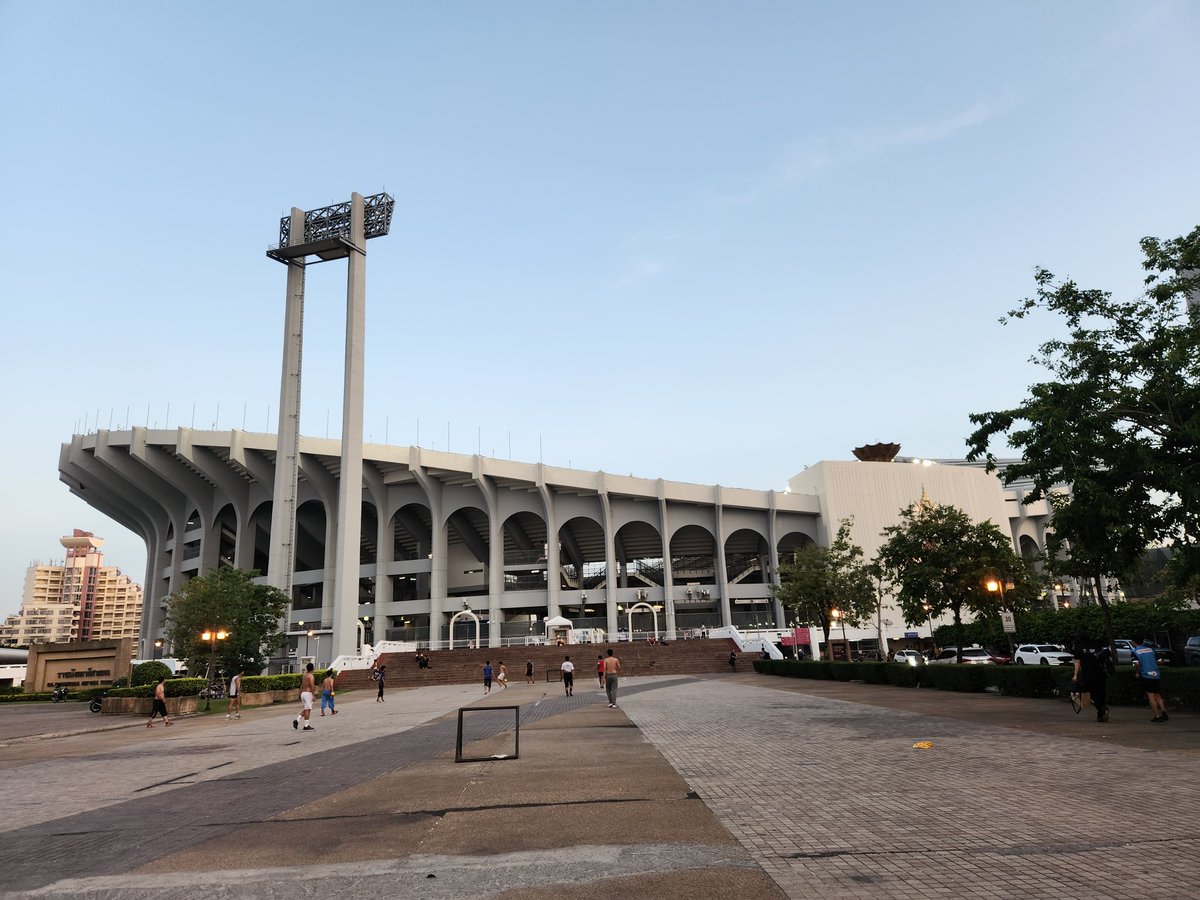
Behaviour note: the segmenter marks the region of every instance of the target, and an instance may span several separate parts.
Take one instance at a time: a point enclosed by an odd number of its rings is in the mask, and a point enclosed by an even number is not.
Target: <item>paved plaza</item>
[[[0,708],[0,763],[5,785],[0,889],[5,897],[159,898],[195,889],[210,897],[427,897],[431,898],[738,897],[1127,897],[1132,892],[1167,898],[1200,897],[1194,862],[1200,855],[1198,764],[1200,717],[1178,714],[1160,727],[1141,709],[1116,709],[1108,725],[1072,713],[1066,703],[743,675],[624,678],[617,710],[584,678],[569,699],[557,684],[517,685],[484,698],[474,684],[390,692],[382,705],[364,692],[343,697],[338,717],[314,717],[314,733],[293,730],[294,705],[248,710],[241,720],[192,716],[152,731],[77,710],[45,713],[45,723]],[[520,706],[520,759],[454,763],[458,708]],[[512,711],[486,709],[468,714],[468,756],[513,755]]]

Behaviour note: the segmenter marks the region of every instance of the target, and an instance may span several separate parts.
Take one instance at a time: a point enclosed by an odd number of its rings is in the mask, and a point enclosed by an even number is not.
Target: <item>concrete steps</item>
[[[621,642],[607,645],[579,644],[562,647],[539,646],[428,651],[429,668],[419,669],[414,654],[384,654],[378,661],[387,667],[387,687],[415,687],[482,682],[482,667],[489,659],[497,672],[500,660],[506,664],[510,683],[524,682],[526,661],[532,660],[536,682],[560,681],[560,665],[568,654],[576,666],[576,682],[581,684],[596,680],[596,661],[610,646],[621,661],[623,674],[632,676],[716,673],[731,671],[728,662],[729,654],[737,646],[729,639],[700,639],[659,644]],[[369,670],[348,670],[340,673],[335,683],[338,690],[375,690]],[[752,655],[739,654],[738,671],[750,671]]]

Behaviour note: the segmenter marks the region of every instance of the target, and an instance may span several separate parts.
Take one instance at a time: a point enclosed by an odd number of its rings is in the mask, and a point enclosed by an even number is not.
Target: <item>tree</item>
[[[1011,540],[992,522],[975,523],[961,510],[951,505],[937,505],[925,499],[914,507],[900,510],[900,523],[883,529],[887,539],[877,555],[877,562],[899,589],[895,596],[906,621],[911,625],[948,611],[952,613],[960,663],[963,644],[962,611],[966,609],[980,616],[995,615],[1001,607],[1001,593],[987,591],[985,581],[993,575],[1003,582],[1014,581],[1014,590],[1004,592],[1004,605],[1012,609],[1028,591],[1023,576],[1027,570],[1013,550]]]
[[[843,519],[830,547],[808,546],[795,551],[792,561],[782,561],[780,565],[780,584],[772,588],[774,595],[798,622],[820,625],[832,660],[832,646],[829,640],[833,611],[837,609],[840,619],[854,626],[871,615],[879,603],[870,572],[864,562],[862,549],[851,542],[849,537],[852,520]]]
[[[173,673],[167,665],[158,661],[147,661],[134,667],[132,673],[130,682],[132,686],[138,686],[155,683],[161,678],[171,678]]]
[[[1064,318],[1069,336],[1043,342],[1034,360],[1051,374],[1050,380],[1030,386],[1028,397],[1016,408],[970,415],[976,430],[968,437],[969,459],[987,457],[990,468],[996,461],[988,449],[992,438],[1002,435],[1024,458],[1003,472],[1005,484],[1029,478],[1034,485],[1025,502],[1048,498],[1054,510],[1051,563],[1062,571],[1093,581],[1111,638],[1109,613],[1101,578],[1133,576],[1144,549],[1155,541],[1171,540],[1178,551],[1172,568],[1179,584],[1200,573],[1200,348],[1200,250],[1200,226],[1186,236],[1164,241],[1152,237],[1141,240],[1146,290],[1133,300],[1117,301],[1106,291],[1079,288],[1073,281],[1059,281],[1045,269],[1036,270],[1037,292],[1001,320],[1005,324],[1044,311]]]
[[[279,630],[279,623],[289,606],[288,596],[273,586],[253,583],[258,573],[221,566],[206,575],[192,579],[168,598],[167,624],[169,640],[176,653],[188,658],[189,672],[196,673],[207,666],[211,655],[215,655],[219,670],[228,672],[245,671],[257,673],[266,667],[270,653],[284,646],[287,637]],[[228,635],[225,640],[212,642],[203,640],[200,635],[210,629],[223,629]]]

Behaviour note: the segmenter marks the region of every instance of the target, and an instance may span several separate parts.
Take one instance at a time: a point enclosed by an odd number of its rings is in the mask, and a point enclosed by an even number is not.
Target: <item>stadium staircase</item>
[[[582,685],[596,678],[596,659],[610,647],[621,661],[623,675],[634,676],[721,673],[730,673],[729,654],[737,647],[730,639],[699,639],[656,644],[641,641],[606,644],[578,644],[561,647],[539,646],[428,651],[429,668],[419,668],[414,653],[386,653],[377,662],[386,666],[386,689],[482,682],[482,667],[489,659],[497,670],[500,661],[506,663],[510,684],[523,683],[526,660],[533,660],[536,682],[560,681],[560,666],[567,654],[576,665],[576,683]],[[375,690],[369,670],[344,670],[336,679],[336,690]],[[737,672],[752,671],[753,654],[738,653]]]

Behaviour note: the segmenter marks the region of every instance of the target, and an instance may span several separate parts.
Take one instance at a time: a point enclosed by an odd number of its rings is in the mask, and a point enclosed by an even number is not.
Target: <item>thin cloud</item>
[[[786,184],[800,182],[833,165],[858,162],[899,147],[926,145],[946,140],[966,130],[979,126],[1011,109],[1016,101],[1011,97],[995,102],[978,102],[966,109],[947,118],[917,124],[886,132],[821,137],[800,144],[793,148],[778,168],[778,176]]]
[[[667,271],[666,265],[656,260],[643,259],[635,262],[621,275],[615,286],[617,290],[624,290],[644,280],[655,277]]]

